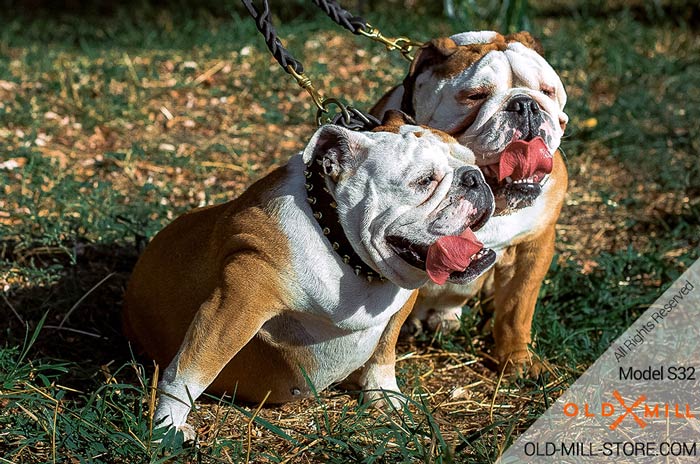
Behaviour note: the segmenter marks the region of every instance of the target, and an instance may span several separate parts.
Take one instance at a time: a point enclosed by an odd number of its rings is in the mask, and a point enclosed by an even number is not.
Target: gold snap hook
[[[419,47],[423,45],[422,43],[414,41],[406,37],[390,38],[385,36],[376,28],[368,24],[367,25],[367,29],[358,31],[363,35],[373,40],[383,44],[389,50],[397,50],[401,53],[403,57],[412,62],[413,57],[411,53],[415,47]]]
[[[291,65],[287,65],[287,69],[289,72],[295,79],[300,87],[302,87],[311,97],[319,112],[320,111],[325,112],[324,101],[323,97],[320,94],[314,87],[310,79],[302,73],[301,74],[297,73]]]

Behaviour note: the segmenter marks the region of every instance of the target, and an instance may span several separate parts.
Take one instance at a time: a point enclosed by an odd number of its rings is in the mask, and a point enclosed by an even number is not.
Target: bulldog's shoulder
[[[282,222],[294,220],[305,203],[303,164],[299,156],[295,156],[285,165],[277,168],[251,185],[237,198],[223,205],[222,210],[214,212],[214,236],[226,242],[226,247],[230,248],[232,252],[240,248],[259,250],[287,249],[291,246],[283,232]],[[201,212],[206,213],[208,209]]]
[[[293,180],[292,169],[288,164],[277,168],[254,183],[238,197],[225,203],[197,208],[178,217],[156,235],[144,254],[164,256],[176,253],[190,260],[211,259],[215,256],[231,258],[242,250],[249,254],[253,253],[272,254],[276,250],[278,255],[282,255],[281,250],[290,248],[280,226],[281,219],[280,203],[293,196],[294,187],[289,185]],[[296,203],[292,198],[287,202]]]

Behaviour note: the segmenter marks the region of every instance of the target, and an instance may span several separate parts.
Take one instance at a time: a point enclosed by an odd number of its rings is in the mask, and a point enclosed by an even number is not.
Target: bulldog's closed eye
[[[466,104],[472,104],[484,100],[489,97],[490,93],[490,89],[483,87],[472,89],[464,89],[458,92],[455,97],[458,102]]]
[[[428,175],[430,176],[425,176],[417,180],[414,184],[418,187],[423,188],[427,188],[432,183],[436,181],[433,174]]]
[[[469,95],[469,96],[465,97],[470,100],[476,100],[474,101],[481,100],[487,98],[489,94],[486,92],[480,92],[478,93]]]
[[[543,84],[541,84],[540,89],[540,91],[548,97],[550,98],[554,98],[555,96],[555,89],[554,87]]]
[[[437,184],[438,180],[436,173],[433,171],[423,174],[411,183],[411,186],[417,191],[421,193],[428,193],[432,192]]]

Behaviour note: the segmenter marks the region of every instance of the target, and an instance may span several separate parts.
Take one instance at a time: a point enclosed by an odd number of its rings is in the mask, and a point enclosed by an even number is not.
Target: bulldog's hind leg
[[[274,298],[264,299],[264,295],[275,295],[274,288],[268,288],[272,283],[263,281],[265,264],[242,258],[228,265],[222,275],[222,283],[213,290],[209,299],[202,304],[191,322],[179,350],[164,372],[158,385],[160,396],[153,423],[176,426],[189,438],[186,420],[191,408],[191,402],[197,399],[230,361],[255,335],[266,321],[275,315],[279,306]],[[258,278],[249,274],[243,275],[242,269],[258,269]]]
[[[531,359],[528,349],[531,338],[531,326],[539,291],[552,259],[554,251],[555,230],[551,228],[535,239],[510,248],[504,257],[504,265],[496,268],[495,317],[493,333],[495,340],[495,355],[501,366],[508,372],[517,372],[528,371],[532,375],[537,375],[541,369],[541,364]],[[506,255],[513,253],[510,257]]]

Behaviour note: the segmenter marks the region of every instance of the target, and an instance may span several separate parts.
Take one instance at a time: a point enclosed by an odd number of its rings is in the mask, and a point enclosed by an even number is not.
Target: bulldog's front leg
[[[527,372],[531,375],[537,375],[541,370],[541,363],[532,360],[528,348],[531,338],[531,326],[538,295],[542,282],[549,267],[554,253],[555,230],[553,226],[548,228],[532,241],[522,243],[509,248],[503,257],[503,264],[497,266],[495,280],[496,285],[494,306],[495,306],[494,336],[496,344],[495,355],[503,369],[508,373],[523,373]]]
[[[191,403],[199,397],[237,353],[241,350],[276,312],[271,304],[267,307],[260,307],[261,301],[274,302],[274,299],[261,298],[266,285],[255,285],[250,276],[243,273],[242,269],[263,269],[266,265],[256,262],[241,262],[251,260],[243,258],[233,261],[222,274],[225,282],[213,290],[209,299],[201,305],[190,325],[178,352],[163,373],[162,379],[158,385],[160,395],[154,418],[154,424],[172,426],[183,432],[186,441],[194,438],[194,431],[185,423],[191,408]]]
[[[400,392],[396,379],[395,369],[396,357],[396,344],[402,327],[412,310],[418,295],[418,289],[412,293],[410,297],[401,309],[391,317],[385,329],[371,358],[355,373],[351,377],[356,378],[360,387],[364,391],[364,400],[380,408],[390,406],[386,402],[387,398],[392,407],[401,408],[404,402],[403,398],[395,394],[385,392]]]

